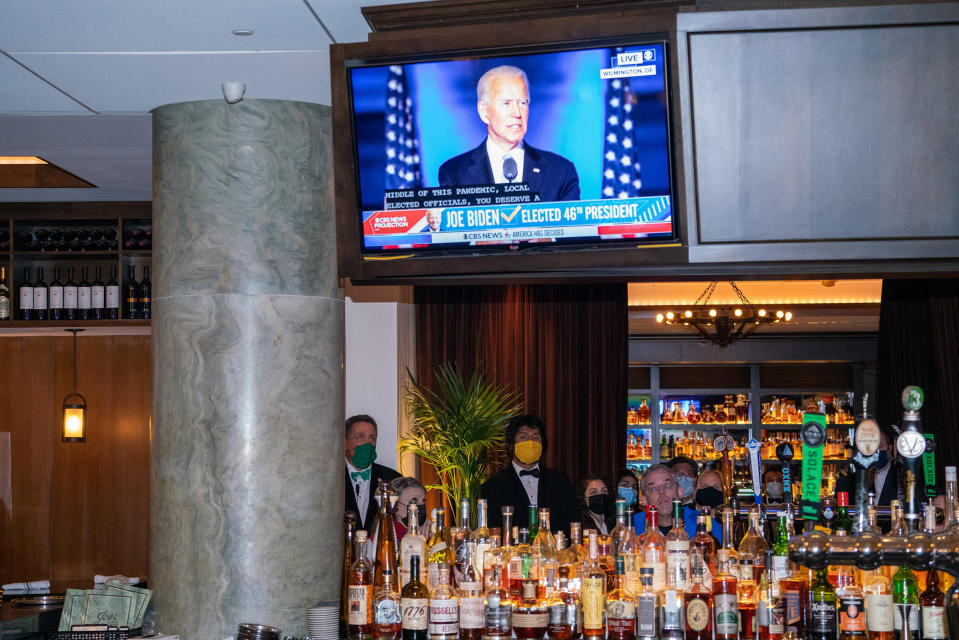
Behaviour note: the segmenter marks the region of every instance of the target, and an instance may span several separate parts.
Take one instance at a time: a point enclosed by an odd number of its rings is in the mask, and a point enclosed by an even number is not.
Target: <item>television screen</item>
[[[365,254],[505,250],[528,246],[589,245],[669,241],[676,238],[673,211],[666,41],[660,40],[532,52],[508,55],[434,58],[401,63],[370,60],[347,60],[352,112],[360,229]]]

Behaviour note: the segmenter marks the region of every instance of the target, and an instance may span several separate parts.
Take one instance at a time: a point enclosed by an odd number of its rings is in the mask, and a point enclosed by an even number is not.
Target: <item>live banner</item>
[[[802,441],[802,489],[801,518],[808,520],[818,520],[819,510],[821,499],[820,494],[823,464],[823,449],[826,431],[826,415],[808,412],[804,414],[804,423],[801,431]]]

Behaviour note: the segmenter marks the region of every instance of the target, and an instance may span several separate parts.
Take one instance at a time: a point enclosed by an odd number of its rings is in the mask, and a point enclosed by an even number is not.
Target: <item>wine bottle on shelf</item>
[[[139,317],[138,310],[138,292],[139,286],[135,278],[136,269],[135,265],[128,266],[128,274],[127,281],[125,285],[125,305],[124,314],[127,319],[135,319]]]
[[[152,289],[150,279],[150,270],[149,266],[143,266],[143,279],[140,283],[137,296],[139,311],[139,317],[146,319],[151,319],[152,293]]]
[[[119,319],[119,286],[117,278],[117,267],[111,264],[111,273],[110,278],[105,287],[105,314],[107,319]]]
[[[10,317],[10,304],[9,291],[6,282],[6,267],[0,265],[0,320],[8,320]]]
[[[48,316],[48,288],[44,280],[44,274],[43,267],[37,267],[38,278],[33,287],[33,308],[35,320],[46,320]]]
[[[60,281],[60,271],[59,267],[54,267],[54,276],[49,288],[49,316],[51,320],[60,320],[64,319],[63,285]]]
[[[88,279],[88,267],[84,265],[81,269],[81,280],[78,285],[77,290],[77,318],[80,320],[87,320],[91,318],[91,284]]]
[[[105,316],[105,286],[102,280],[102,271],[100,265],[95,265],[95,278],[91,285],[91,319],[102,320]]]
[[[70,265],[67,269],[67,280],[63,287],[63,315],[65,320],[73,320],[77,319],[78,300],[78,286],[74,279],[74,267]]]

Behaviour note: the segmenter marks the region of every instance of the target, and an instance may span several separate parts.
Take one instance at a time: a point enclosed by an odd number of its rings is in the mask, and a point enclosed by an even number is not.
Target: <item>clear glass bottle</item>
[[[439,565],[444,563],[450,566],[453,562],[453,553],[444,530],[445,510],[441,508],[435,508],[431,516],[431,535],[427,547],[428,551],[427,566],[427,578],[426,583],[429,589],[433,589],[438,584],[439,572]]]
[[[583,637],[604,639],[606,635],[605,605],[606,589],[606,574],[598,561],[598,545],[597,534],[595,530],[589,530],[589,559],[584,571],[582,583]]]
[[[367,531],[361,530],[356,532],[356,544],[354,552],[354,560],[350,569],[347,610],[348,614],[348,625],[347,629],[350,640],[371,640],[373,636],[373,593],[373,569],[368,560],[366,554]]]
[[[405,586],[410,581],[410,558],[415,555],[421,558],[426,557],[426,538],[419,532],[418,516],[419,506],[414,498],[407,507],[409,527],[407,532],[400,542],[400,587]]]
[[[426,640],[428,625],[429,591],[426,585],[420,579],[420,567],[421,557],[413,555],[410,560],[410,581],[402,588],[400,601],[402,634],[403,640]]]
[[[514,605],[512,620],[514,633],[519,640],[540,640],[545,635],[548,624],[548,615],[546,602],[537,595],[537,582],[533,579],[524,579],[522,583],[522,598]]]
[[[685,636],[683,591],[667,586],[660,594],[661,605],[660,610],[662,614],[660,618],[661,640],[683,640]]]
[[[644,566],[641,570],[641,584],[640,591],[636,596],[636,640],[658,640],[660,633],[659,606],[659,595],[654,586],[654,569]]]
[[[613,555],[620,555],[622,542],[627,533],[630,528],[626,523],[626,503],[624,499],[615,499],[615,512],[616,524],[610,533],[611,543],[611,551]]]
[[[570,567],[564,564],[559,567],[558,588],[548,597],[547,606],[549,618],[548,622],[547,635],[550,640],[576,640],[582,633],[582,614],[579,597],[575,591],[571,589],[569,582]]]
[[[484,591],[480,574],[475,567],[475,545],[471,542],[466,545],[466,558],[463,571],[458,587],[460,614],[460,640],[481,640],[485,627],[484,602]]]
[[[753,586],[758,583],[762,574],[765,551],[770,547],[763,536],[760,521],[760,514],[758,505],[753,505],[750,510],[749,517],[749,525],[746,533],[740,543],[738,551],[740,570],[740,587],[743,588],[745,582],[751,581]]]
[[[466,546],[469,542],[472,531],[470,527],[470,501],[465,497],[460,500],[459,507],[459,514],[457,525],[451,529],[450,536],[452,543],[454,562],[452,569],[454,584],[458,584],[462,574],[466,557]]]
[[[483,580],[483,573],[485,566],[485,554],[492,546],[492,540],[491,533],[488,527],[488,513],[487,500],[483,499],[477,499],[477,525],[470,535],[470,541],[473,546],[473,551],[474,555],[473,560],[475,568],[481,581]]]
[[[689,589],[691,582],[690,557],[690,540],[688,535],[685,531],[681,500],[673,499],[673,525],[666,537],[666,546],[667,566],[666,583],[669,588],[685,591]]]
[[[666,539],[660,531],[658,513],[656,507],[650,505],[647,509],[646,524],[646,530],[642,538],[642,545],[644,561],[644,568],[651,568],[653,572],[653,587],[656,592],[661,591],[666,585]]]
[[[703,583],[711,586],[712,576],[715,572],[716,541],[710,533],[708,528],[711,523],[711,516],[708,514],[700,514],[697,518],[697,530],[695,536],[690,540],[691,547],[691,551],[699,554],[703,561]]]
[[[608,640],[634,640],[636,632],[636,621],[637,615],[636,594],[626,588],[624,560],[622,556],[617,556],[615,561],[616,573],[615,587],[608,594],[606,600],[606,615],[608,634]]]
[[[683,594],[685,625],[684,640],[712,640],[713,597],[712,590],[702,582],[707,569],[701,554],[695,551],[692,555],[691,566],[691,579],[692,583],[690,589]]]
[[[775,578],[774,565],[774,550],[766,550],[764,557],[764,571],[760,582],[758,612],[758,640],[781,640],[784,633],[785,615],[785,603],[780,593],[779,581]]]
[[[386,575],[382,587],[374,589],[373,602],[373,631],[375,640],[398,640],[401,632],[400,593],[392,589],[391,583],[397,582]]]
[[[438,583],[436,587],[430,590],[428,614],[428,631],[431,640],[458,640],[459,632],[459,604],[457,595],[451,583],[451,569],[449,565],[441,562],[438,566]]]
[[[866,618],[866,626],[867,640],[894,640],[894,606],[891,582],[880,569],[870,571],[864,571],[862,577]]]
[[[484,594],[485,606],[485,626],[484,637],[488,640],[508,640],[512,633],[512,601],[509,593],[508,582],[508,577],[502,565],[497,564],[492,566],[487,576],[491,584]]]

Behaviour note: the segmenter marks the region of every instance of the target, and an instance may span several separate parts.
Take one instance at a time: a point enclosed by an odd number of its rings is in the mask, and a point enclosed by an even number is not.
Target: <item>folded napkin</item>
[[[117,575],[115,576],[106,576],[98,574],[94,576],[94,584],[102,584],[110,580],[114,580],[122,582],[125,581],[129,584],[132,585],[139,583],[141,578],[137,577],[130,577]]]
[[[41,580],[39,581],[34,581],[15,583],[11,583],[2,585],[2,589],[5,591],[34,590],[49,589],[50,585],[50,580]]]

